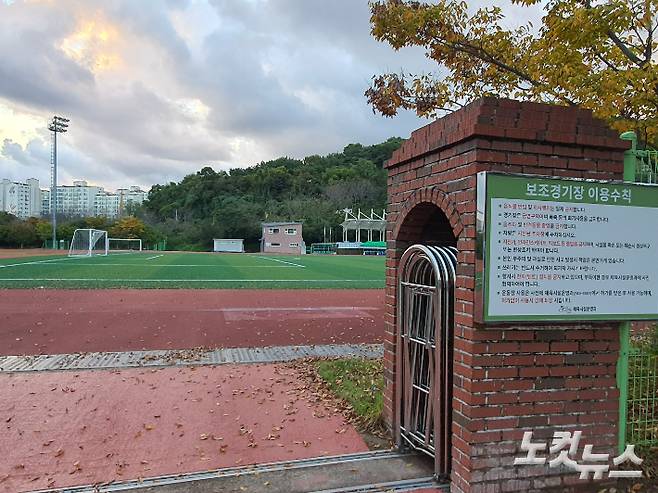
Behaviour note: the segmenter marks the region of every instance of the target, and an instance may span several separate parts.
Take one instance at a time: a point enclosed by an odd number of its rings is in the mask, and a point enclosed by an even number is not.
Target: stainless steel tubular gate
[[[400,261],[397,312],[396,384],[399,389],[396,418],[396,439],[399,447],[409,447],[434,457],[436,476],[449,476],[451,455],[452,389],[452,367],[454,308],[454,292],[457,251],[455,247],[437,247],[421,245],[414,245],[406,250]]]

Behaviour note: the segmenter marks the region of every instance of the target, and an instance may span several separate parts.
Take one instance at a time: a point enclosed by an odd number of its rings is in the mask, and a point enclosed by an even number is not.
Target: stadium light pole
[[[56,248],[57,235],[56,234],[57,191],[57,134],[67,132],[69,119],[54,115],[48,127],[52,134],[52,152],[51,157],[52,177],[50,203],[52,222],[52,248]]]

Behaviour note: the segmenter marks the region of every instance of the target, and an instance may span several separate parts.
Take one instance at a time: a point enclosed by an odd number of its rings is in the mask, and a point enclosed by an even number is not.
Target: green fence
[[[315,254],[334,254],[336,251],[336,243],[312,243],[308,252],[308,253]]]
[[[62,239],[58,240],[57,239],[56,245],[54,248],[53,245],[52,239],[47,239],[49,240],[44,240],[43,244],[43,248],[45,249],[68,250],[70,246],[70,241]]]
[[[626,442],[635,445],[653,446],[658,445],[658,351],[647,344],[630,348],[628,355],[628,395],[626,405],[627,409],[626,428]]]
[[[631,322],[623,322],[620,328],[620,353],[617,365],[617,383],[620,391],[619,414],[619,450],[623,451],[627,443],[637,445],[658,446],[658,350],[653,337],[651,343],[631,344]],[[634,132],[627,132],[621,135],[622,139],[631,141],[632,145],[631,149],[625,153],[624,166],[624,180],[639,183],[658,184],[658,150],[648,149],[637,149],[637,138]]]
[[[658,150],[645,150],[643,151],[635,151],[637,157],[636,160],[636,167],[635,171],[636,175],[636,181],[642,183],[658,184]]]

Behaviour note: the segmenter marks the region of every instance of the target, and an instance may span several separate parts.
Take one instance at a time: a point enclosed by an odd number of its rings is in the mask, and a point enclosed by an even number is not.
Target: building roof
[[[265,222],[261,223],[263,227],[277,226],[292,225],[303,225],[302,221],[287,221],[283,222]]]

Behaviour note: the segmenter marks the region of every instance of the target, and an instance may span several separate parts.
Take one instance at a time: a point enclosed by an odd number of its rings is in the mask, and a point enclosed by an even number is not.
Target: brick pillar
[[[513,466],[513,457],[523,455],[519,449],[523,431],[534,430],[536,439],[550,439],[554,431],[583,431],[583,443],[592,443],[596,453],[614,453],[617,441],[618,395],[615,378],[619,336],[617,323],[593,323],[511,324],[488,327],[474,323],[476,174],[482,170],[582,178],[622,180],[624,141],[588,111],[576,108],[485,98],[413,132],[411,136],[387,163],[389,200],[387,232],[385,374],[385,413],[390,424],[394,422],[395,403],[396,271],[401,254],[410,243],[454,239],[459,250],[457,275],[454,355],[452,465],[452,492],[544,491],[554,488],[561,492],[573,485],[580,492],[593,485],[577,480],[577,474],[543,466]]]

